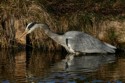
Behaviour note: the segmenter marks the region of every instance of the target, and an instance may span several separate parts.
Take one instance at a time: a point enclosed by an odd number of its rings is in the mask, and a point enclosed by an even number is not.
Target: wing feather
[[[102,42],[98,39],[90,35],[83,32],[73,31],[69,31],[71,32],[67,32],[65,35],[66,38],[68,38],[68,44],[70,47],[70,49],[72,49],[77,52],[93,53],[115,53],[115,49],[117,49],[115,47],[109,44],[107,44],[103,42]]]
[[[102,47],[103,43],[102,43],[97,39],[89,35],[84,33],[84,36],[83,34],[79,34],[75,36],[72,38],[70,38],[68,43],[69,43],[71,47],[72,45],[72,49],[79,52],[90,52],[88,53],[93,52],[98,52],[103,51],[105,50],[100,50]]]

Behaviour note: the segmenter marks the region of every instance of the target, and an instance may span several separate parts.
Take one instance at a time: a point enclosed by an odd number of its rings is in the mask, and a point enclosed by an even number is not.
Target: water
[[[125,83],[125,58],[124,53],[116,54],[90,54],[75,56],[72,54],[62,54],[59,52],[52,52],[52,53],[36,51],[30,51],[26,52],[26,51],[5,50],[1,50],[0,53],[0,83]]]

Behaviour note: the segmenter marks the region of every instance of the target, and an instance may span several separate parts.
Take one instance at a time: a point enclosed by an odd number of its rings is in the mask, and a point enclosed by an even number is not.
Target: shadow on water
[[[27,51],[23,51],[5,50],[1,50],[0,53],[0,83],[124,83],[125,81],[125,59],[124,54],[116,54],[118,55],[112,54],[89,54],[76,56],[72,54],[63,55],[59,52],[47,53],[49,52],[31,51],[32,50],[25,52]]]

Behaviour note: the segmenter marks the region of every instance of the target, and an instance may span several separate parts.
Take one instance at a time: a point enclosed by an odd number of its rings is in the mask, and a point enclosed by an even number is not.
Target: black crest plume
[[[33,22],[28,25],[28,29],[30,29],[38,22]]]

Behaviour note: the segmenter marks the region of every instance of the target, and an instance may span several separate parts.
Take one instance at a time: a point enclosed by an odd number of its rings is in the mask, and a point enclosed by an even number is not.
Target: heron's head
[[[40,24],[36,22],[32,22],[28,24],[24,32],[20,37],[21,38],[26,35],[30,33],[35,30],[35,29],[41,27],[39,28],[43,28],[46,32],[47,30],[48,32],[49,28],[47,24]]]
[[[26,28],[24,32],[20,37],[21,38],[26,35],[30,33],[35,30],[35,29],[39,27],[37,23],[36,22],[33,22],[29,23],[26,27]]]

